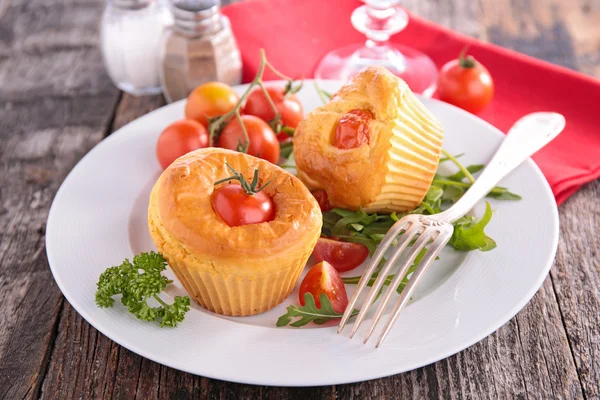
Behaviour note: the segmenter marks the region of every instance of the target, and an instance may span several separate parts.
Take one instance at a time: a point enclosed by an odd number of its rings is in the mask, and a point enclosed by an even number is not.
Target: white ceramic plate
[[[373,344],[364,346],[360,338],[367,324],[353,341],[347,338],[349,329],[337,336],[334,327],[276,328],[275,323],[288,305],[297,301],[297,292],[293,293],[285,303],[266,313],[251,317],[223,317],[207,312],[195,304],[177,329],[161,328],[156,324],[136,320],[118,301],[111,309],[99,309],[93,301],[98,275],[107,267],[118,264],[137,253],[154,249],[146,225],[148,192],[161,172],[154,153],[156,139],[163,128],[183,116],[184,102],[178,102],[154,111],[115,132],[86,155],[67,177],[54,199],[47,224],[47,250],[49,262],[56,281],[67,299],[83,317],[106,336],[136,353],[167,366],[203,376],[242,383],[285,386],[332,385],[372,379],[408,371],[452,355],[486,337],[512,318],[533,296],[547,275],[556,251],[558,234],[558,213],[550,188],[537,166],[529,159],[501,183],[524,197],[520,202],[491,201],[495,214],[486,232],[498,243],[498,248],[488,253],[445,250],[428,273],[410,305],[406,308],[381,348],[376,350]],[[442,122],[446,130],[444,148],[452,153],[466,153],[461,160],[466,164],[487,162],[504,136],[497,129],[468,113],[436,100],[421,99]],[[307,112],[321,104],[311,82],[307,82],[299,95]],[[340,85],[334,82],[323,82],[322,87],[333,91]],[[182,289],[174,287],[164,297],[182,293]],[[481,215],[482,205],[475,212]]]

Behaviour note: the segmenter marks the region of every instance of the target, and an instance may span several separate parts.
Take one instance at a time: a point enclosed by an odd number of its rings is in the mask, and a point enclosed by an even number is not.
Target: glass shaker
[[[161,55],[161,81],[163,92],[167,101],[171,102],[186,98],[191,91],[200,84],[211,81],[218,81],[233,85],[241,83],[242,66],[240,53],[230,27],[229,19],[220,13],[220,5],[218,0],[171,0],[171,9],[174,19],[173,26],[165,30]]]
[[[172,18],[167,6],[160,0],[108,0],[101,21],[101,37],[100,42],[104,64],[113,83],[122,90],[134,95],[157,94],[161,92],[160,81],[160,50],[164,28],[172,22]]]

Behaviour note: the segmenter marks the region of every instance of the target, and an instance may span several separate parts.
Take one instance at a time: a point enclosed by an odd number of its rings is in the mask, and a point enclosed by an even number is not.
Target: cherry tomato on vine
[[[179,120],[166,127],[159,136],[156,146],[156,156],[162,168],[165,169],[176,159],[191,151],[198,149],[207,147],[209,140],[207,129],[198,122],[191,120]]]
[[[343,149],[351,149],[356,148],[365,143],[369,143],[370,135],[368,123],[374,118],[373,114],[368,110],[354,109],[339,117],[335,129],[334,140],[333,145],[338,148]]]
[[[355,269],[365,261],[369,254],[368,248],[363,244],[339,241],[322,237],[318,239],[312,255],[318,263],[324,261],[329,263],[339,272],[345,272]]]
[[[459,59],[451,60],[443,66],[438,77],[437,90],[440,99],[444,101],[464,109],[472,113],[480,113],[491,101],[494,94],[494,84],[491,75],[485,67],[471,56],[464,57],[461,53]]]
[[[290,127],[295,129],[303,117],[303,108],[301,103],[297,96],[293,94],[284,95],[285,87],[277,87],[271,86],[265,88],[281,117],[281,123],[285,126]],[[259,117],[267,123],[275,118],[275,113],[272,108],[260,87],[256,87],[251,92],[244,106],[243,110],[244,114],[253,115]],[[280,132],[277,137],[279,141],[283,141],[289,139],[289,135],[284,132]]]
[[[247,152],[249,154],[266,160],[275,164],[279,161],[280,153],[280,146],[275,134],[268,124],[258,117],[250,115],[242,115],[241,120],[246,129],[250,143]],[[218,141],[219,147],[225,148],[233,150],[237,150],[240,143],[244,143],[245,139],[243,131],[238,119],[234,116],[225,127],[221,133]]]
[[[275,210],[273,202],[266,193],[261,191],[249,195],[239,183],[232,183],[217,188],[213,193],[211,199],[213,208],[220,217],[231,227],[273,221],[275,214]]]
[[[194,89],[187,98],[185,109],[185,115],[186,119],[192,119],[197,121],[208,128],[208,121],[207,117],[213,117],[225,114],[234,109],[239,100],[239,96],[229,85],[219,82],[210,82],[201,85]]]
[[[348,298],[346,290],[342,280],[339,274],[328,262],[324,261],[313,266],[304,278],[299,289],[299,300],[301,305],[305,306],[305,301],[304,297],[305,293],[310,292],[314,297],[317,308],[321,308],[320,296],[324,293],[330,301],[334,310],[339,313],[343,313],[348,304]]]

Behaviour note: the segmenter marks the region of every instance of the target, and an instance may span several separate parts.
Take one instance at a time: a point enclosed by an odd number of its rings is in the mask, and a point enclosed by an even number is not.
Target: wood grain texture
[[[76,162],[102,138],[113,114],[118,92],[110,83],[104,72],[95,45],[96,29],[89,30],[85,21],[94,20],[101,8],[101,1],[79,5],[63,3],[49,6],[22,1],[2,2],[0,9],[0,252],[0,382],[0,398],[36,398],[46,373],[65,302],[53,281],[45,254],[45,226],[50,204],[61,182]]]
[[[517,316],[488,338],[456,355],[429,366],[408,373],[362,383],[318,388],[278,388],[233,384],[183,373],[149,361],[115,344],[84,321],[62,297],[51,276],[46,259],[44,229],[50,203],[60,183],[78,159],[111,131],[163,104],[162,96],[139,98],[119,94],[105,74],[97,47],[97,20],[102,8],[101,0],[39,0],[34,3],[23,0],[0,1],[0,255],[0,398],[12,398],[233,399],[347,399],[430,398],[453,399],[523,398],[600,398],[600,296],[597,289],[600,285],[600,236],[594,230],[600,223],[600,182],[590,183],[560,208],[561,236],[556,263],[539,292]],[[406,0],[405,5],[419,15],[462,32],[575,69],[600,76],[600,3],[594,0],[544,0],[540,1],[478,0]]]

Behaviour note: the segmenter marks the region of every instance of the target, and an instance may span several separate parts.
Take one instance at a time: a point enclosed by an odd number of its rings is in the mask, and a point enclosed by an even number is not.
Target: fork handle
[[[449,209],[435,216],[436,219],[442,222],[453,222],[465,215],[496,186],[498,182],[519,165],[556,137],[564,128],[566,122],[564,117],[558,113],[548,112],[539,112],[525,115],[515,123],[490,161],[479,177],[466,193]]]

